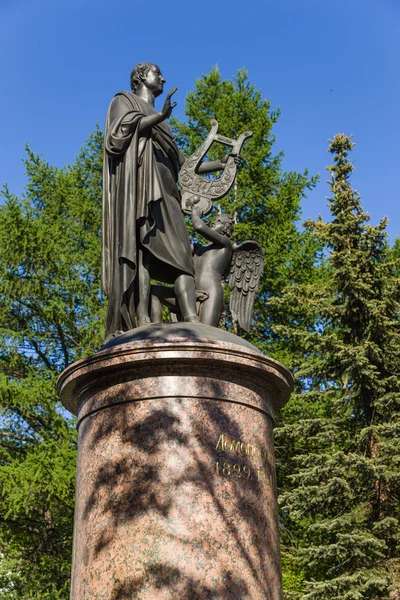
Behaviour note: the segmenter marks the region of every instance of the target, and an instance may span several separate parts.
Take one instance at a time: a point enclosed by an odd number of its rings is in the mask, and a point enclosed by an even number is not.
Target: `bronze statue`
[[[194,268],[190,244],[180,205],[180,196],[177,186],[179,169],[185,161],[174,140],[170,127],[166,122],[176,104],[170,101],[177,88],[173,88],[168,94],[160,113],[154,107],[154,101],[162,92],[165,81],[158,66],[150,63],[140,63],[131,71],[131,92],[123,91],[117,94],[111,102],[106,119],[103,176],[103,234],[102,287],[109,299],[106,320],[106,338],[150,322],[150,279],[173,285],[184,321],[198,321],[194,279]],[[198,166],[197,173],[208,173],[223,169],[228,157],[220,161],[205,162]]]
[[[202,207],[193,202],[191,210],[192,223],[196,231],[212,243],[205,246],[194,243],[195,285],[198,298],[203,295],[204,299],[200,304],[199,316],[202,323],[218,327],[219,321],[224,308],[224,297],[223,280],[227,279],[230,290],[230,309],[233,320],[238,322],[239,326],[245,331],[249,331],[255,298],[264,269],[264,255],[261,247],[256,241],[246,241],[239,244],[232,244],[230,238],[234,228],[234,220],[232,216],[227,214],[217,215],[211,228],[201,220]]]
[[[217,215],[211,228],[201,218],[205,204],[195,197],[188,201],[187,208],[191,210],[192,223],[196,231],[211,243],[204,245],[197,243],[193,244],[192,249],[194,257],[196,297],[200,322],[207,325],[218,327],[225,306],[224,295],[224,281],[227,281],[230,289],[230,297],[229,306],[232,317],[244,331],[249,331],[255,299],[264,269],[264,255],[261,247],[257,242],[249,240],[238,244],[233,244],[230,239],[234,229],[234,217],[226,213]],[[162,304],[169,309],[172,320],[183,320],[178,303],[171,286],[153,285],[151,289],[151,316],[154,323],[162,323]]]

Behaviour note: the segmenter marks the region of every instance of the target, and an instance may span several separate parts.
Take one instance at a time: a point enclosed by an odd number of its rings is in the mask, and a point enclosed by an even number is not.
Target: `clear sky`
[[[327,173],[324,169],[330,162],[326,140],[339,132],[354,134],[355,147],[352,157],[356,167],[353,183],[361,194],[364,208],[371,213],[373,225],[384,215],[390,218],[389,231],[391,239],[400,234],[400,210],[398,197],[400,150],[400,68],[400,0],[204,0],[198,3],[191,0],[151,0],[0,0],[0,111],[1,117],[0,184],[8,182],[11,192],[21,193],[25,180],[22,159],[26,142],[52,164],[61,166],[72,161],[97,121],[103,126],[107,107],[115,92],[129,88],[130,69],[140,61],[151,61],[159,64],[167,81],[165,91],[178,84],[176,115],[182,119],[185,94],[194,87],[195,80],[217,64],[224,78],[230,78],[244,65],[248,70],[250,79],[282,114],[276,129],[276,151],[284,149],[284,169],[303,170],[306,166],[312,174],[320,173],[321,182],[303,203],[303,218],[316,218],[320,212],[326,219]]]

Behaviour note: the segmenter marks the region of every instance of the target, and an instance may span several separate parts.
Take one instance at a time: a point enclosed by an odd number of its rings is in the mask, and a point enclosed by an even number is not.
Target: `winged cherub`
[[[246,241],[236,245],[230,240],[234,227],[234,220],[232,215],[226,214],[217,215],[211,228],[201,219],[202,209],[194,202],[191,208],[191,217],[194,229],[211,243],[206,245],[195,243],[193,247],[195,274],[196,297],[201,300],[199,312],[199,316],[202,323],[218,327],[221,314],[224,308],[224,279],[227,279],[230,290],[230,310],[233,318],[243,330],[249,331],[254,304],[255,296],[258,291],[264,268],[264,255],[261,247],[256,241]]]

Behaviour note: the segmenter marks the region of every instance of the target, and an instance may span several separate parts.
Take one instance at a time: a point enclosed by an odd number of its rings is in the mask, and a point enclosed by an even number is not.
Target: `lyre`
[[[211,119],[211,129],[204,143],[186,160],[181,169],[179,179],[182,192],[182,211],[187,214],[191,214],[191,207],[194,202],[202,208],[203,215],[207,215],[212,210],[212,201],[217,200],[225,196],[231,188],[235,179],[237,168],[234,158],[239,155],[241,149],[245,141],[252,136],[252,131],[247,131],[241,134],[238,139],[232,139],[218,134],[218,123],[215,119]],[[201,176],[196,171],[210,147],[215,141],[233,148],[231,152],[220,176],[214,179]]]

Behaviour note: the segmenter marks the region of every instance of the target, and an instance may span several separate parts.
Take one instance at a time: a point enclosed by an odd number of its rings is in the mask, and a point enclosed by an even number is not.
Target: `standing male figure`
[[[108,307],[106,320],[106,339],[115,334],[150,322],[149,314],[150,296],[150,278],[173,285],[182,315],[186,321],[197,321],[193,262],[190,244],[180,205],[180,196],[177,187],[178,170],[185,160],[175,143],[170,127],[165,121],[170,115],[176,103],[171,104],[171,98],[177,88],[173,88],[168,94],[161,111],[157,112],[154,107],[154,101],[162,92],[165,81],[158,66],[150,63],[140,63],[131,71],[131,92],[124,91],[117,94],[111,102],[106,118],[103,176],[103,234],[102,287],[108,298]],[[200,165],[198,172],[205,173],[222,169],[225,161],[214,161]]]

